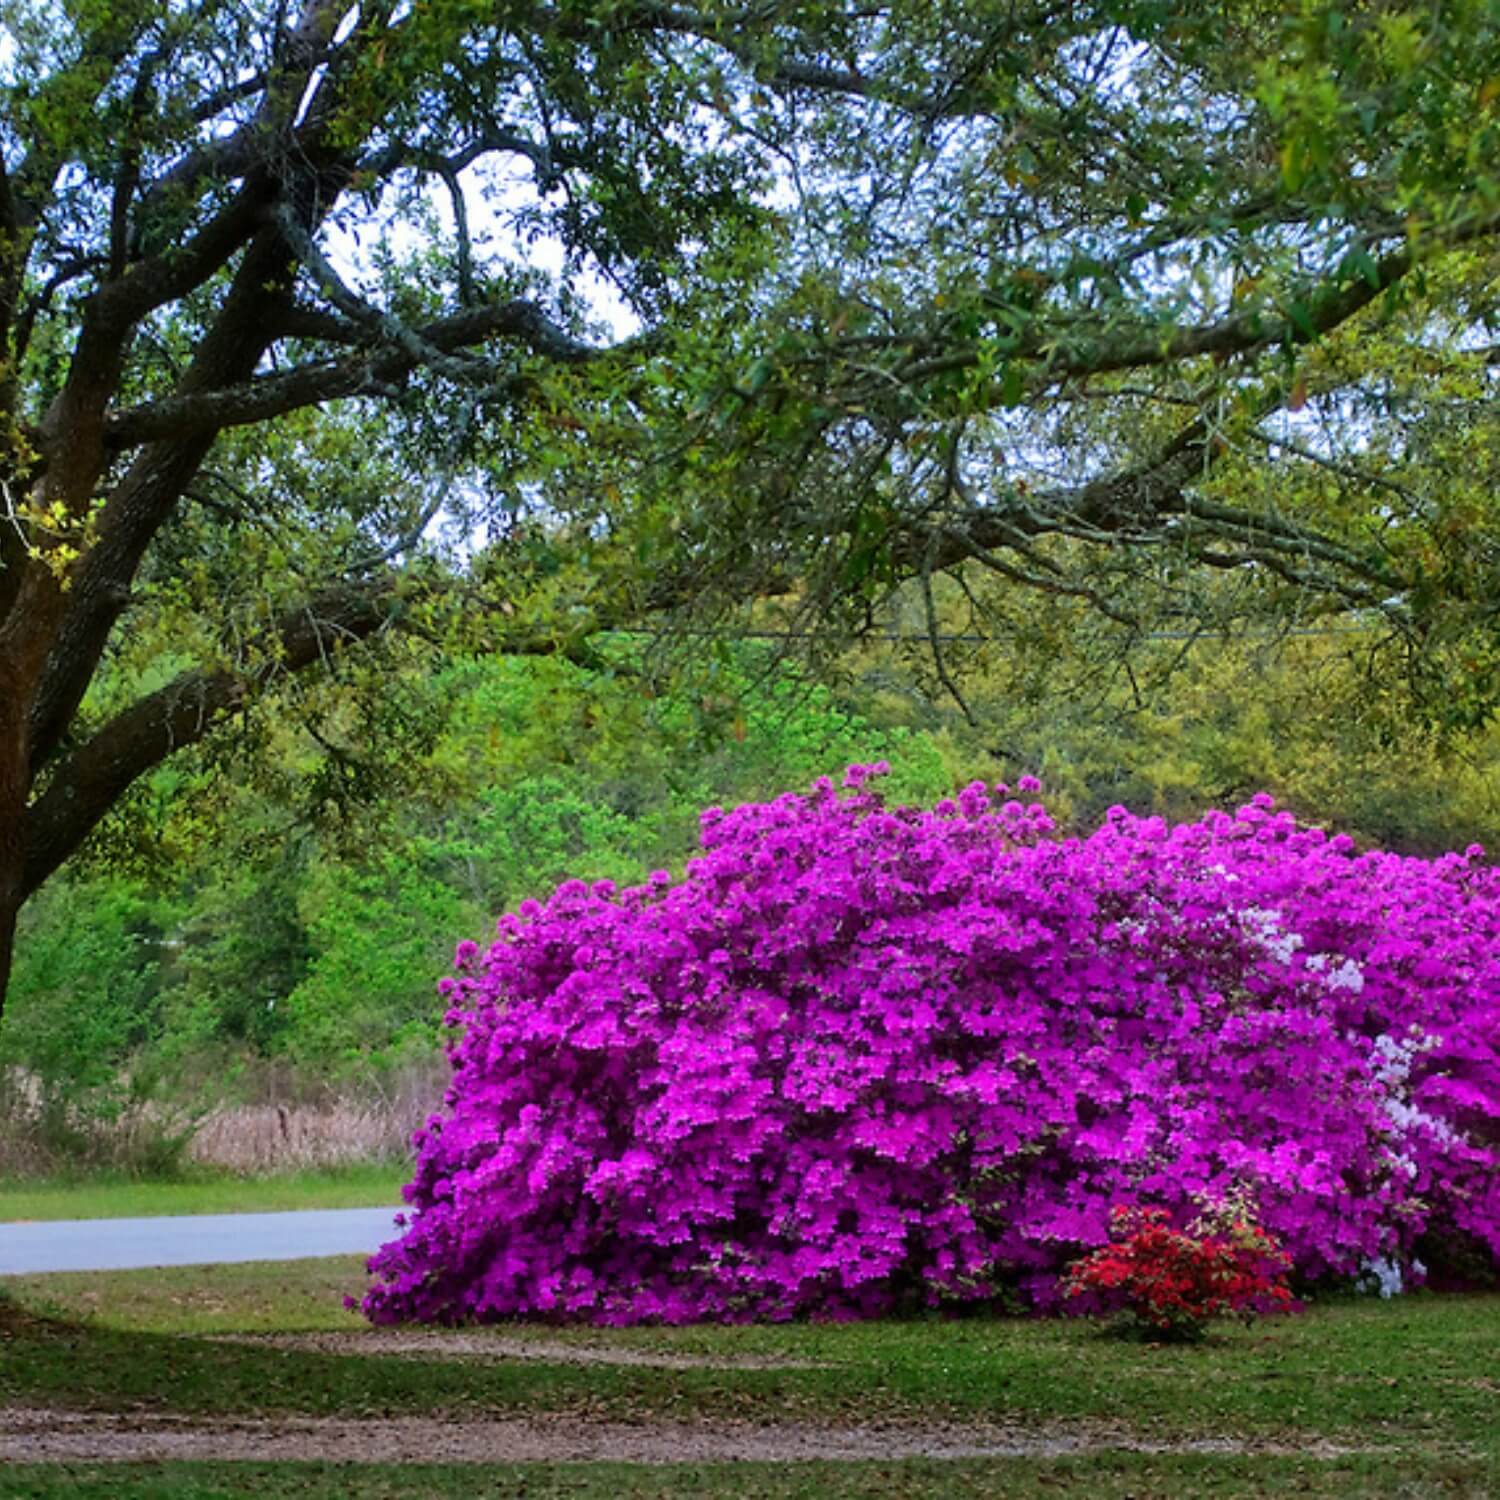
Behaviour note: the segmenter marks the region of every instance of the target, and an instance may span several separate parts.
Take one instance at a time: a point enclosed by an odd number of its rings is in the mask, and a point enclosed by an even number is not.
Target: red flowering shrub
[[[1173,1229],[1163,1208],[1119,1207],[1111,1214],[1111,1242],[1077,1263],[1063,1283],[1064,1295],[1075,1304],[1129,1312],[1137,1324],[1158,1335],[1189,1339],[1201,1337],[1209,1320],[1223,1316],[1254,1317],[1291,1310],[1295,1303],[1284,1279],[1291,1260],[1262,1228],[1252,1222],[1238,1203],[1231,1202],[1201,1216],[1184,1230]]]

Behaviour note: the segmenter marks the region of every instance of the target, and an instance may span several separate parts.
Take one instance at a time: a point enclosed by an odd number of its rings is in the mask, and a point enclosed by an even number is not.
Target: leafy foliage
[[[870,33],[862,13],[777,6],[762,16],[775,45],[748,44],[736,10],[568,4],[521,13],[444,0],[422,5],[145,0],[125,5],[7,0],[0,66],[0,990],[9,971],[18,908],[79,849],[115,804],[167,757],[242,718],[265,692],[303,674],[312,701],[333,677],[363,680],[365,722],[421,754],[433,726],[404,718],[378,689],[410,647],[588,658],[590,635],[641,612],[605,567],[621,543],[538,493],[534,473],[559,465],[582,424],[553,380],[554,368],[588,365],[618,411],[636,380],[661,379],[662,328],[714,301],[737,306],[785,237],[768,204],[775,151],[801,127],[780,115],[794,97],[802,119],[866,109],[861,81],[822,60]],[[631,580],[652,571],[648,548],[624,569]],[[348,793],[344,764],[330,760],[334,795]]]
[[[159,941],[174,915],[170,908],[129,887],[117,886],[97,892],[89,904],[86,921],[70,924],[41,922],[28,960],[24,997],[31,1017],[25,1044],[25,1056],[43,1078],[87,1089],[116,1084],[119,1059],[152,1035],[159,1017],[160,977]],[[87,1001],[81,1004],[78,987],[88,977]]]
[[[677,864],[691,849],[703,801],[746,796],[871,750],[903,757],[907,795],[937,796],[951,777],[933,744],[900,728],[883,729],[837,704],[832,695],[743,651],[702,677],[647,699],[635,674],[550,660],[492,659],[457,665],[431,680],[409,671],[389,688],[418,718],[443,707],[429,753],[393,765],[366,745],[363,716],[333,694],[316,705],[316,739],[303,731],[304,699],[263,701],[250,743],[191,755],[160,771],[102,829],[84,864],[28,911],[10,1009],[0,1031],[3,1055],[73,1103],[129,1076],[189,1097],[203,1080],[218,1098],[275,1064],[299,1091],[364,1087],[377,1074],[434,1048],[441,1014],[431,995],[455,930],[481,934],[498,911],[576,872],[631,882],[654,864]],[[69,1018],[80,994],[94,995],[86,1024]]]
[[[1153,0],[1001,5],[984,0],[648,5],[592,0],[519,10],[440,0],[418,6],[83,0],[67,7],[7,0],[0,110],[0,969],[19,905],[79,849],[111,807],[170,754],[235,722],[286,678],[362,680],[371,727],[425,750],[432,726],[379,709],[407,645],[595,659],[601,632],[685,615],[698,630],[745,621],[830,643],[915,607],[947,684],[940,617],[964,608],[979,632],[1014,640],[1031,600],[1080,609],[1101,653],[1130,653],[1155,626],[1351,616],[1378,639],[1374,672],[1420,711],[1461,727],[1483,723],[1497,699],[1495,462],[1496,16],[1489,0],[1430,6],[1327,0],[1281,12],[1235,0],[1176,11]]]
[[[78,892],[59,888],[38,904],[16,993],[20,1024],[0,1028],[0,1096],[7,1117],[6,1170],[104,1165],[157,1172],[171,1171],[178,1163],[192,1130],[186,1113],[167,1107],[143,1115],[140,1106],[158,1094],[161,1083],[160,1050],[171,1026],[166,938],[183,916],[179,902],[131,883],[113,882],[90,889],[86,907],[77,905]]]
[[[873,718],[909,723],[934,736],[959,779],[1028,768],[1045,777],[1053,816],[1070,829],[1093,824],[1114,803],[1188,822],[1209,805],[1232,803],[1262,788],[1307,820],[1338,827],[1364,844],[1429,855],[1473,842],[1500,848],[1500,725],[1455,736],[1411,723],[1400,682],[1370,679],[1374,634],[1358,629],[1222,639],[1188,630],[1138,645],[1127,659],[1096,654],[1093,642],[1034,611],[1027,636],[1010,648],[993,643],[949,645],[975,723],[951,705],[920,639],[894,648],[877,643],[855,653],[846,669]]]
[[[796,154],[794,248],[757,293],[754,320],[705,335],[686,327],[678,380],[650,387],[654,465],[632,486],[610,442],[581,456],[635,499],[632,521],[667,539],[674,564],[695,580],[696,617],[745,620],[745,594],[774,593],[778,626],[815,639],[920,619],[941,672],[951,624],[1009,645],[1026,637],[1034,610],[1067,615],[1096,658],[1130,657],[1154,631],[1348,621],[1369,633],[1368,679],[1411,712],[1457,727],[1483,723],[1495,704],[1496,435],[1497,23],[1493,5],[1370,7],[1333,1],[1277,12],[1238,3],[1175,10],[1150,3],[1015,12],[1003,44],[976,48],[945,81],[944,109],[916,119],[889,107]],[[891,37],[870,65],[887,82],[911,56]]]

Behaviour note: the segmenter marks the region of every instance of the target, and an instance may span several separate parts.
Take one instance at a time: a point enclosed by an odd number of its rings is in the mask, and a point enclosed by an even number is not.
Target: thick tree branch
[[[392,344],[409,359],[411,368],[425,366],[454,379],[467,380],[487,372],[473,360],[455,356],[425,338],[393,315],[366,302],[348,287],[312,237],[285,204],[278,217],[278,223],[289,245],[339,312],[352,322],[368,329],[379,342]]]
[[[1377,554],[1358,550],[1278,515],[1219,503],[1194,494],[1193,488],[1228,449],[1214,440],[1208,423],[1201,418],[1185,428],[1150,461],[1123,472],[1029,497],[1017,495],[992,506],[971,502],[961,514],[945,518],[933,565],[948,568],[975,557],[985,560],[1023,547],[1026,540],[1062,535],[1097,545],[1164,546],[1200,534],[1228,547],[1238,566],[1249,562],[1284,570],[1293,561],[1324,565],[1324,574],[1299,573],[1298,582],[1337,594],[1360,607],[1371,606],[1400,584]],[[914,537],[908,548],[913,568],[921,539]]]
[[[851,65],[839,66],[820,59],[793,56],[771,57],[755,42],[786,19],[786,7],[775,3],[713,10],[652,0],[619,5],[611,17],[613,25],[695,38],[724,50],[761,83],[779,88],[857,98],[890,105],[927,122],[973,112],[990,104],[988,97],[974,98],[971,91],[940,82],[929,90],[920,90]],[[994,51],[1059,24],[1070,7],[1065,4],[1043,4],[1027,10],[1011,4],[986,45]],[[568,13],[540,7],[534,12],[538,24],[556,34],[585,43],[594,40],[592,24]],[[877,20],[884,10],[873,5],[859,15],[866,20]]]
[[[467,307],[474,306],[476,299],[473,269],[473,250],[466,197],[458,174],[444,163],[438,167],[438,174],[442,179],[448,194],[455,224],[457,263],[457,286],[460,305]]]
[[[111,199],[108,275],[118,277],[125,268],[129,247],[129,209],[140,182],[142,153],[141,132],[152,97],[155,72],[163,59],[160,53],[152,53],[141,64],[132,91],[125,138],[121,145],[121,159],[112,188]]]
[[[233,202],[249,199],[257,208],[269,201],[268,185],[288,175],[281,169],[291,143],[293,112],[318,67],[329,60],[329,46],[345,7],[337,0],[306,0],[299,18],[280,51],[278,65],[263,76],[263,95],[251,118],[232,133],[215,137],[195,147],[152,181],[133,212],[130,239],[133,254],[161,236],[153,234],[152,218],[176,197],[200,197],[205,186],[239,180],[243,186]],[[146,289],[166,280],[166,273],[176,268],[179,277],[193,272],[177,266],[183,255],[180,245],[154,245],[154,254],[135,268],[134,297],[157,295]],[[222,233],[228,210],[222,210],[194,238],[208,250],[216,230]],[[134,312],[135,318],[201,283],[193,281]],[[303,132],[302,155],[311,146],[318,127],[310,124]],[[258,225],[253,222],[244,227],[241,244]],[[259,193],[247,192],[257,175],[261,180]],[[129,308],[123,285],[117,295]],[[217,261],[222,265],[234,246]]]
[[[573,154],[561,143],[538,141],[527,135],[493,123],[480,128],[464,146],[445,154],[426,146],[413,146],[402,140],[391,141],[359,164],[361,174],[382,178],[402,167],[446,177],[459,175],[484,157],[492,155],[515,155],[529,161],[535,170],[537,187],[544,193],[555,186],[568,168],[576,164]]]
[[[1206,356],[1223,359],[1255,353],[1274,346],[1308,344],[1340,327],[1407,275],[1415,262],[1410,248],[1403,246],[1374,263],[1374,274],[1340,284],[1332,281],[1307,288],[1293,303],[1296,311],[1268,313],[1254,310],[1167,332],[1151,328],[1091,338],[1082,328],[1070,339],[1067,330],[1039,321],[1020,341],[1010,357],[1035,362],[1038,368],[1023,381],[1022,394],[1037,394],[1063,380],[1178,364]],[[895,372],[905,384],[917,384],[977,366],[984,354],[979,347],[969,347],[912,362]],[[983,404],[1015,403],[1016,395],[997,380],[980,398]]]
[[[44,790],[27,811],[23,896],[29,896],[78,849],[133,783],[178,750],[197,743],[223,725],[278,679],[326,664],[348,646],[401,626],[399,576],[388,572],[371,579],[345,582],[284,613],[269,633],[253,645],[254,665],[241,669],[191,669],[125,709],[53,766]],[[545,633],[506,640],[497,648],[508,655],[565,656],[586,663],[594,661],[587,644]]]
[[[179,255],[140,262],[91,299],[64,389],[42,426],[43,489],[64,495],[71,515],[92,498],[107,455],[101,418],[119,379],[125,350],[136,322],[164,300],[179,298],[229,263],[242,242],[249,240],[215,318],[178,390],[186,394],[247,381],[269,345],[268,321],[290,302],[291,280],[285,229],[293,223],[309,234],[349,183],[355,150],[314,149],[319,126],[306,123],[310,134],[300,154],[246,180],[236,196]],[[28,761],[33,774],[50,760],[61,742],[106,646],[149,544],[179,501],[210,448],[216,428],[169,434],[140,453],[104,503],[96,542],[73,570],[67,593],[46,573],[27,572],[42,608],[27,606],[25,579],[10,614],[30,614],[31,666]],[[276,76],[263,109],[271,123],[292,118],[311,76],[310,57],[325,48],[345,10],[340,0],[306,0],[286,52],[288,68]],[[263,203],[274,196],[281,206],[275,223],[263,223]],[[210,264],[210,241],[219,249],[218,265]]]
[[[106,327],[124,332],[159,307],[188,295],[221,271],[258,230],[273,189],[269,179],[246,183],[222,210],[182,244],[163,249],[161,253],[133,264],[123,276],[102,286],[95,298],[98,319]]]
[[[305,407],[363,394],[390,395],[408,375],[424,365],[469,383],[495,379],[493,370],[476,362],[451,359],[452,351],[476,347],[496,338],[514,338],[534,353],[562,363],[579,363],[607,356],[626,356],[649,349],[649,341],[639,338],[614,347],[597,347],[576,339],[529,300],[518,299],[491,307],[478,309],[424,325],[394,349],[302,366],[212,390],[192,392],[112,413],[106,423],[106,440],[113,449],[126,449],[167,437],[181,437],[256,423]],[[302,335],[349,334],[349,325],[328,325],[322,315],[297,313],[286,321]]]
[[[937,351],[931,338],[904,338],[898,333],[850,338],[798,362],[801,378],[842,360],[851,377],[843,383],[840,397],[850,404],[888,407],[918,398],[934,381],[1000,361],[1024,367],[1020,380],[994,379],[966,398],[976,408],[990,408],[1038,398],[1067,380],[1171,366],[1209,356],[1220,361],[1255,354],[1276,346],[1302,346],[1323,338],[1351,320],[1405,278],[1421,259],[1409,244],[1404,244],[1369,262],[1363,275],[1315,281],[1282,298],[1278,308],[1241,310],[1210,322],[1171,329],[1156,325],[1121,330],[1097,329],[1084,322],[1063,323],[1039,314],[1002,346],[976,341]],[[1450,227],[1434,238],[1439,250],[1455,248],[1500,233],[1500,215],[1487,212]],[[884,349],[898,358],[875,364],[871,356]]]
[[[344,347],[368,346],[372,340],[369,331],[332,312],[298,303],[287,305],[279,311],[274,321],[267,329],[271,343],[277,343],[289,339],[326,343]]]
[[[0,233],[8,236],[13,235],[19,226],[18,207],[12,188],[11,177],[0,153]]]
[[[262,665],[245,670],[191,670],[130,706],[57,764],[45,790],[27,812],[24,895],[38,888],[78,847],[133,782],[178,749],[194,743],[247,702],[276,676],[297,672],[324,660],[344,643],[368,638],[389,624],[395,594],[389,578],[381,583],[333,590],[284,615],[269,638],[259,643]]]
[[[162,434],[162,441],[145,445],[110,491],[99,519],[98,538],[73,573],[64,615],[51,641],[46,672],[38,687],[31,711],[31,763],[39,769],[58,746],[89,682],[130,591],[145,551],[193,478],[213,443],[213,429]],[[263,228],[243,256],[210,332],[204,337],[178,389],[189,393],[247,380],[267,348],[267,328],[290,297],[286,246],[274,228]],[[302,195],[310,205],[321,198],[315,186],[308,186]]]

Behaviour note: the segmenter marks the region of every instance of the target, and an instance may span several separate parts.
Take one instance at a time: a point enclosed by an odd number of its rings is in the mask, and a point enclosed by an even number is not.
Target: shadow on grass
[[[757,1329],[634,1330],[618,1339],[623,1346],[729,1353],[749,1349],[820,1361],[819,1368],[668,1369],[565,1363],[570,1331],[527,1330],[539,1339],[560,1338],[559,1360],[437,1357],[361,1349],[357,1333],[337,1352],[229,1342],[170,1329],[111,1327],[106,1303],[84,1318],[29,1288],[24,1298],[0,1295],[0,1400],[16,1406],[149,1410],[222,1417],[286,1413],[347,1416],[572,1413],[584,1418],[826,1422],[994,1422],[1031,1425],[1107,1422],[1161,1441],[1232,1435],[1252,1439],[1326,1438],[1349,1444],[1500,1452],[1493,1350],[1500,1345],[1500,1297],[1421,1298],[1402,1305],[1335,1306],[1258,1331],[1234,1330],[1203,1344],[1165,1347],[1101,1339],[1087,1326],[1021,1319],[892,1322]],[[217,1330],[235,1322],[232,1298]]]

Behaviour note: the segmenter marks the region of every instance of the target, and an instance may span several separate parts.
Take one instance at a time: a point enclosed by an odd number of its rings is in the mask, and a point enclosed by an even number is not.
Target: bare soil
[[[1029,1430],[996,1426],[816,1426],[803,1424],[604,1422],[559,1417],[474,1419],[454,1422],[418,1418],[370,1419],[254,1418],[206,1421],[146,1412],[111,1413],[17,1408],[0,1411],[0,1462],[90,1462],[188,1460],[471,1463],[612,1461],[654,1465],[740,1461],[1050,1458],[1108,1451],[1169,1454],[1295,1455],[1324,1459],[1382,1451],[1317,1442],[1288,1445],[1226,1437],[1183,1442],[1158,1441],[1108,1427]]]
[[[819,1363],[761,1355],[709,1356],[672,1353],[621,1346],[480,1332],[453,1332],[438,1330],[377,1329],[346,1333],[256,1334],[229,1333],[208,1336],[215,1342],[276,1347],[325,1354],[356,1356],[407,1357],[431,1361],[481,1359],[542,1361],[556,1364],[620,1366],[678,1370],[702,1369],[727,1371],[825,1368]]]

